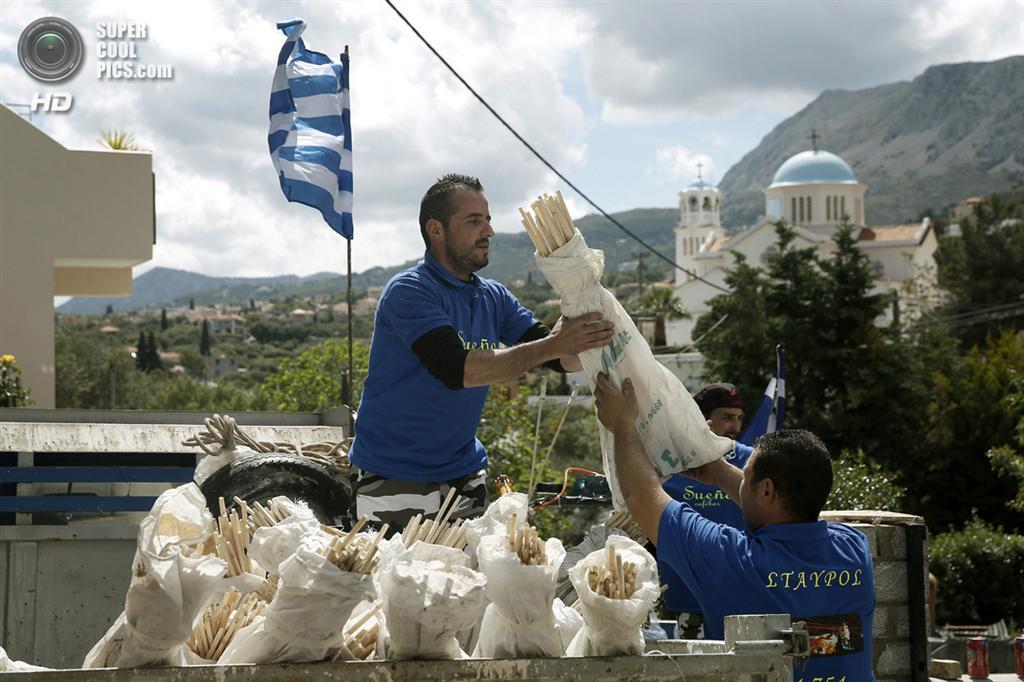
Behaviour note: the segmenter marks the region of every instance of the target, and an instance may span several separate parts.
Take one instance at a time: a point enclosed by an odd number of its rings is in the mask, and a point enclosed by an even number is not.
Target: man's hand
[[[717,486],[721,478],[723,472],[722,467],[730,467],[723,457],[695,468],[685,470],[680,473],[684,476],[691,478],[705,485]]]
[[[613,386],[604,373],[599,373],[594,393],[598,416],[602,424],[610,431],[614,433],[630,430],[634,430],[639,411],[635,390],[630,379],[625,379],[621,391]]]
[[[547,339],[558,358],[570,359],[583,351],[601,347],[608,344],[614,333],[614,327],[613,323],[603,320],[600,313],[594,311],[575,318],[560,317]],[[577,371],[582,368],[577,357],[575,365],[570,360],[568,365],[562,360],[563,367],[572,371]]]

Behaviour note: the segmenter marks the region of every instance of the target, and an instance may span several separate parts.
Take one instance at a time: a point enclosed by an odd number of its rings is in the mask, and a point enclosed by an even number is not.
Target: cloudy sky
[[[127,129],[153,154],[157,185],[158,240],[152,261],[135,274],[157,265],[220,275],[308,274],[344,268],[344,244],[311,208],[287,203],[280,191],[266,147],[268,92],[282,38],[274,23],[297,16],[307,20],[306,44],[331,55],[350,45],[355,158],[355,270],[398,263],[423,252],[416,221],[421,193],[441,174],[455,170],[482,177],[498,231],[520,230],[515,211],[544,191],[562,189],[575,217],[592,212],[485,111],[381,0],[298,2],[4,2],[0,7],[0,102],[29,103],[36,92],[67,91],[75,98],[71,113],[37,113],[32,121],[69,148],[95,148],[100,129]],[[676,205],[676,192],[694,177],[698,160],[715,181],[780,122],[802,108],[824,89],[853,89],[913,78],[931,64],[991,60],[1024,52],[1024,1],[838,2],[655,2],[606,0],[602,2],[394,2],[451,64],[549,160],[607,210]],[[33,81],[21,70],[16,53],[19,34],[32,20],[56,15],[76,24],[86,43],[85,65],[72,80],[53,88]],[[117,81],[97,78],[97,22],[144,22],[149,35],[136,43],[138,64],[171,64],[175,78],[163,81]]]

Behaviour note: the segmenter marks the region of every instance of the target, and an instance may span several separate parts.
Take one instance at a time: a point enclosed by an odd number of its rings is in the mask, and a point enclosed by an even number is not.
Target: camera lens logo
[[[21,65],[29,75],[38,80],[46,82],[59,82],[72,78],[83,62],[84,46],[81,35],[74,26],[65,20],[57,17],[45,17],[32,22],[21,34],[18,45],[18,55]]]

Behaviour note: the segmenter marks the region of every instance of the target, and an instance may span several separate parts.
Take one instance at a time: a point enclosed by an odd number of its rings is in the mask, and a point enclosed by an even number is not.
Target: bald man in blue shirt
[[[875,601],[871,555],[865,536],[849,526],[817,520],[833,486],[831,460],[824,444],[814,434],[799,430],[785,430],[761,436],[742,471],[720,459],[687,473],[702,483],[717,486],[736,501],[743,513],[746,531],[707,520],[686,503],[675,501],[664,491],[636,430],[638,407],[632,383],[627,378],[620,391],[602,374],[594,393],[600,422],[614,434],[615,463],[621,489],[630,513],[656,545],[660,561],[668,562],[695,595],[705,615],[705,634],[710,639],[723,639],[725,615],[787,613],[810,632],[811,656],[806,662],[795,664],[795,681],[865,682],[873,680],[871,634]]]

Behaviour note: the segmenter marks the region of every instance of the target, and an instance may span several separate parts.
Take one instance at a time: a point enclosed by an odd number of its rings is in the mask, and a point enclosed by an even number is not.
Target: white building
[[[815,149],[796,154],[779,167],[770,186],[762,190],[765,196],[765,214],[752,226],[733,236],[728,236],[720,223],[721,192],[700,178],[680,193],[680,223],[675,229],[675,257],[677,264],[701,278],[676,270],[675,289],[677,297],[691,314],[691,319],[668,321],[667,341],[670,346],[689,346],[693,341],[692,329],[699,318],[710,310],[709,301],[721,292],[727,271],[735,264],[735,254],[742,254],[750,264],[763,267],[776,242],[775,223],[782,219],[793,226],[796,234],[795,247],[817,246],[824,257],[836,248],[831,239],[844,217],[857,228],[857,242],[871,261],[879,278],[877,291],[897,293],[901,315],[911,318],[938,300],[933,256],[937,246],[936,236],[928,218],[918,224],[879,226],[866,226],[866,185],[859,182],[850,167],[837,155]]]

